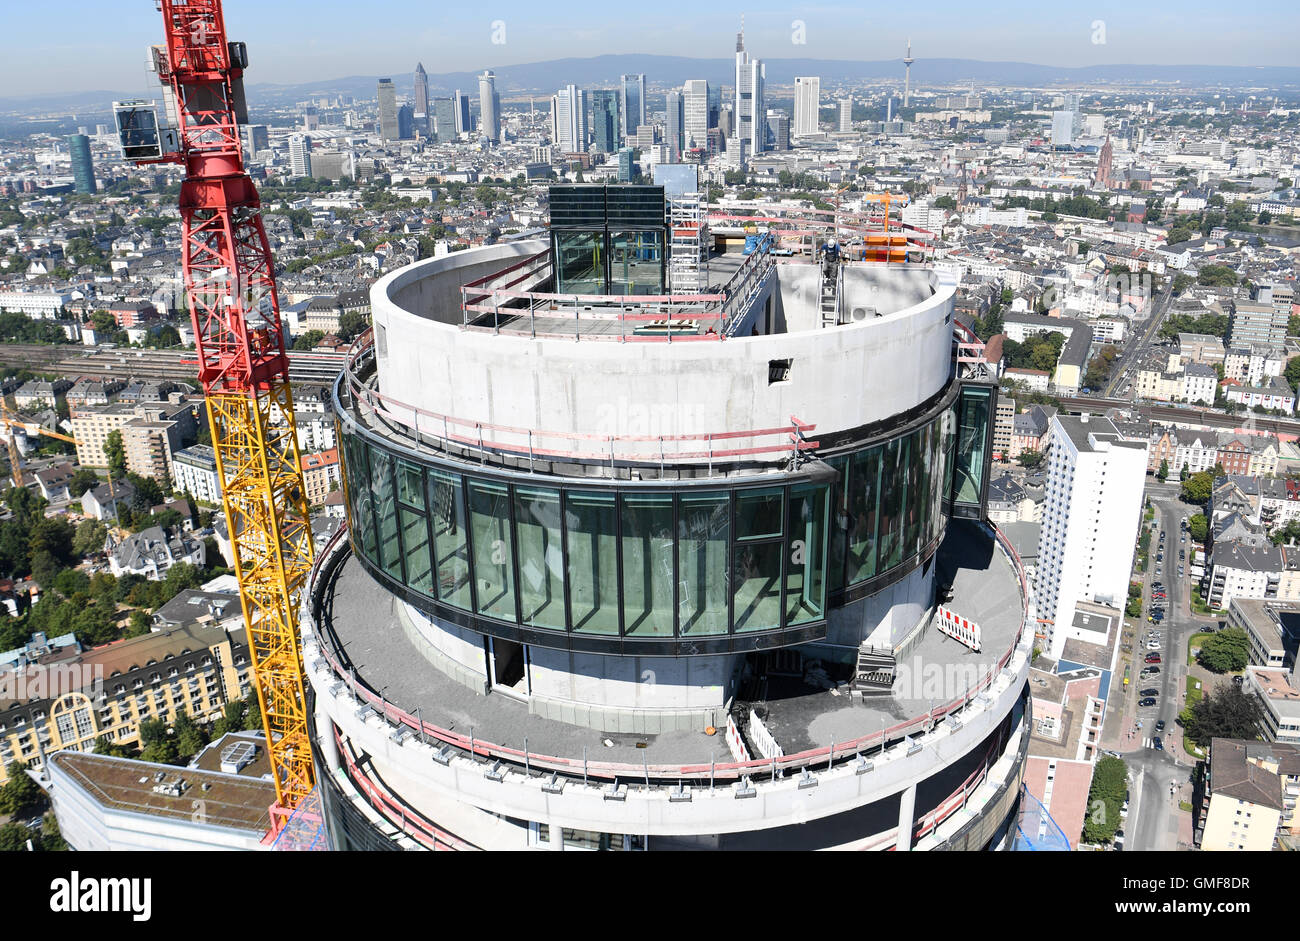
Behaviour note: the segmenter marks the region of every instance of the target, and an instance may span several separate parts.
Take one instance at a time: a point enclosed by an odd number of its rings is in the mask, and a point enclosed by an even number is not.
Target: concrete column
[[[912,847],[912,833],[914,825],[914,814],[916,794],[916,785],[914,784],[901,792],[897,843],[896,844],[896,851],[910,851]]]
[[[317,741],[328,768],[331,774],[339,770],[340,764],[337,746],[334,738],[332,721],[324,712],[317,710],[315,717],[315,723],[317,731]]]

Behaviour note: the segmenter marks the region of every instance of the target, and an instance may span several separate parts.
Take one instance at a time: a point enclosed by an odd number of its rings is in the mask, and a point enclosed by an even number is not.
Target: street
[[[1140,333],[1133,333],[1114,365],[1111,377],[1101,392],[1102,397],[1114,397],[1118,389],[1123,396],[1126,377],[1130,372],[1130,368],[1144,357],[1165,318],[1172,296],[1172,290],[1168,285],[1163,292],[1157,293],[1152,302],[1152,310],[1147,320],[1145,329]],[[1134,370],[1130,379],[1137,375]],[[1172,285],[1172,278],[1168,284]]]
[[[1215,621],[1190,614],[1191,575],[1178,576],[1179,550],[1186,550],[1190,559],[1191,540],[1182,543],[1181,519],[1197,511],[1178,499],[1179,485],[1151,480],[1145,490],[1156,511],[1157,530],[1152,531],[1149,572],[1143,577],[1143,614],[1126,640],[1132,648],[1116,666],[1121,683],[1113,684],[1108,708],[1119,710],[1119,721],[1106,727],[1118,733],[1117,743],[1112,736],[1108,744],[1120,753],[1130,768],[1130,811],[1124,825],[1126,851],[1170,851],[1191,840],[1190,814],[1178,810],[1179,800],[1191,800],[1190,774],[1195,760],[1183,751],[1181,729],[1176,720],[1183,707],[1187,668],[1188,638]],[[1158,625],[1148,622],[1153,582],[1162,582],[1166,589],[1165,619]],[[1159,674],[1144,679],[1139,676],[1148,652],[1160,654]],[[1140,689],[1157,688],[1157,705],[1139,708]],[[1148,651],[1145,638],[1152,629],[1160,631],[1161,649]],[[1166,533],[1164,560],[1157,564],[1160,532]],[[1127,688],[1122,683],[1125,661],[1132,666]],[[1153,738],[1162,737],[1163,750],[1154,749]],[[1166,722],[1162,733],[1154,729],[1159,720]]]

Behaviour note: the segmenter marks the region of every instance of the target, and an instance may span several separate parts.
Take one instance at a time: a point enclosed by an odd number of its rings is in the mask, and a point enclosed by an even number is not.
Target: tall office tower
[[[722,86],[713,86],[708,88],[708,113],[707,117],[708,125],[710,129],[718,127],[722,104],[723,90]]]
[[[602,153],[615,153],[619,148],[622,137],[620,115],[619,92],[615,90],[594,90],[587,93],[590,109],[589,125],[594,147]]]
[[[312,139],[309,135],[301,134],[293,134],[289,140],[289,158],[292,177],[309,177],[313,176],[311,161]]]
[[[1289,317],[1289,305],[1284,306],[1267,303],[1240,301],[1230,301],[1229,347],[1236,347],[1257,344],[1280,348],[1285,344]]]
[[[751,59],[744,48],[743,28],[737,35],[735,69],[736,83],[734,113],[734,135],[748,142],[750,155],[758,155],[764,148],[766,135],[764,94],[765,68],[761,60]]]
[[[1122,608],[1126,602],[1146,475],[1149,445],[1145,439],[1126,439],[1109,419],[1093,416],[1057,416],[1052,419],[1046,502],[1043,514],[1037,581],[1038,612],[1045,634],[1044,652],[1054,660],[1060,659],[1067,640],[1075,633],[1076,606],[1080,602],[1093,602]]]
[[[316,105],[309,105],[304,108],[303,119],[303,130],[309,132],[317,130],[320,125],[320,119],[319,110]]]
[[[709,116],[709,86],[706,80],[689,80],[684,83],[682,95],[683,113],[683,149],[706,148],[708,144]]]
[[[398,124],[398,110],[395,86],[391,78],[383,78],[378,81],[379,123],[380,138],[385,141],[396,140],[401,136]]]
[[[853,120],[852,118],[853,106],[853,101],[852,97],[846,97],[839,100],[839,132],[851,132]]]
[[[819,125],[820,77],[796,77],[794,95],[794,116],[792,130],[793,136],[797,137],[817,133]]]
[[[556,142],[563,153],[580,153],[586,151],[588,132],[586,116],[586,106],[587,92],[570,83],[553,97],[553,118]]]
[[[480,126],[481,136],[494,143],[500,142],[500,102],[499,95],[496,89],[494,71],[486,70],[480,78],[479,84],[480,102]]]
[[[643,124],[638,127],[634,138],[635,142],[635,146],[643,152],[648,151],[656,142],[656,129],[655,125]]]
[[[790,116],[783,111],[769,110],[767,114],[767,122],[772,149],[779,151],[788,151],[790,147]]]
[[[1063,110],[1077,112],[1081,112],[1080,101],[1080,95],[1076,93],[1069,93],[1064,95],[1064,101]]]
[[[676,162],[680,159],[681,153],[684,148],[684,93],[680,90],[675,89],[667,91],[665,113],[665,142],[668,148],[669,156],[669,162]]]
[[[455,121],[455,129],[457,134],[469,134],[473,129],[470,100],[469,96],[456,89],[453,98],[453,106]]]
[[[454,111],[454,100],[449,97],[439,97],[432,100],[432,124],[430,129],[438,142],[446,142],[454,140],[457,135],[457,123]]]
[[[618,167],[618,173],[617,180],[621,183],[628,183],[632,181],[634,172],[633,149],[629,147],[624,147],[618,151],[617,157]]]
[[[772,265],[764,289],[682,304],[702,323],[743,323],[726,343],[672,343],[662,308],[671,233],[664,185],[552,186],[544,238],[472,248],[393,271],[371,288],[374,324],[334,384],[347,521],[318,553],[303,594],[302,642],[311,742],[333,849],[873,849],[879,851],[1002,849],[1014,840],[1033,718],[1028,677],[1036,624],[1024,568],[996,526],[986,523],[995,388],[964,375],[952,356],[955,286],[922,265],[880,265],[840,286],[845,323],[823,322],[801,266]],[[461,285],[481,279],[489,295],[520,280],[518,265],[546,252],[533,297],[496,299],[525,304],[535,321],[464,315]],[[936,602],[979,626],[947,633]],[[790,435],[791,414],[816,416],[816,435]],[[692,399],[726,408],[682,408],[683,387],[672,376],[690,376]],[[728,709],[762,698],[764,706],[737,727]],[[529,445],[564,457],[529,463]],[[769,376],[781,393],[752,394]],[[652,438],[638,415],[656,415]]]
[[[886,99],[886,107],[885,122],[888,123],[892,122],[892,107],[893,99],[892,94]]]
[[[430,133],[431,125],[431,110],[428,80],[427,74],[422,63],[418,63],[414,75],[414,101],[413,106],[415,126],[419,132],[426,135]]]
[[[398,109],[398,139],[403,140],[409,140],[414,139],[416,130],[415,113],[412,105],[404,103]]]
[[[903,61],[905,65],[905,89],[903,103],[905,109],[910,106],[910,68],[914,60],[911,53],[910,37],[907,42],[907,50]]]
[[[1051,142],[1053,146],[1069,146],[1073,144],[1074,122],[1074,112],[1066,111],[1055,111],[1052,115]]]
[[[723,139],[728,140],[734,136],[734,123],[735,114],[733,110],[732,105],[729,103],[721,107],[717,123],[717,127]]]
[[[265,125],[242,125],[240,128],[246,155],[250,158],[261,152],[269,149],[269,128]]]
[[[645,88],[645,74],[628,74],[621,76],[619,91],[619,101],[622,124],[620,130],[624,139],[635,136],[638,127],[646,123]]]
[[[75,183],[75,191],[80,194],[93,194],[97,192],[97,186],[94,174],[94,168],[89,145],[89,137],[84,134],[74,134],[67,138],[71,160],[71,167]]]

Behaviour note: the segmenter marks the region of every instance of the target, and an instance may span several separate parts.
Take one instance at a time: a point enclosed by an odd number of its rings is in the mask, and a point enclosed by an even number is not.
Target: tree
[[[39,806],[44,799],[44,792],[27,773],[29,765],[24,762],[14,762],[7,765],[8,780],[0,792],[0,811],[19,818]]]
[[[134,749],[114,742],[106,735],[97,737],[93,754],[115,757],[128,758],[134,754]]]
[[[131,613],[129,620],[129,625],[125,637],[132,637],[143,636],[151,632],[151,624],[147,615],[140,610],[136,610]]]
[[[1167,459],[1163,459],[1155,477],[1162,483],[1167,480],[1169,473],[1169,465]]]
[[[88,518],[82,521],[77,525],[73,540],[73,550],[78,556],[83,558],[103,551],[107,533],[107,526],[96,520]]]
[[[1204,543],[1208,537],[1209,526],[1206,516],[1202,513],[1197,513],[1189,518],[1188,525],[1188,531],[1192,541]]]
[[[1214,478],[1214,473],[1207,471],[1194,474],[1182,483],[1180,496],[1183,502],[1191,504],[1203,505],[1209,500],[1212,493]]]
[[[104,453],[114,476],[120,478],[126,475],[126,467],[125,452],[121,433],[119,429],[115,429],[106,436],[103,448]]]
[[[203,730],[188,714],[181,712],[173,724],[176,748],[179,758],[186,761],[192,758],[206,745],[208,740]]]
[[[1088,804],[1082,836],[1085,841],[1091,843],[1109,843],[1112,839],[1121,822],[1120,811],[1127,788],[1127,766],[1123,760],[1108,756],[1097,761],[1088,797]]]
[[[1215,738],[1228,738],[1253,740],[1257,737],[1262,711],[1256,699],[1234,683],[1218,683],[1212,691],[1179,716],[1189,738],[1196,744],[1204,748]]]
[[[293,349],[299,351],[311,351],[324,338],[325,334],[322,330],[309,330],[295,339]]]
[[[352,341],[369,327],[369,315],[359,311],[345,311],[340,318],[340,328],[337,336],[346,341]]]
[[[1026,449],[1018,455],[1017,460],[1023,467],[1030,468],[1038,467],[1045,459],[1045,455],[1041,452],[1031,449]]]
[[[943,195],[936,198],[933,202],[934,207],[938,208],[951,210],[956,208],[956,200],[951,196]]]
[[[1244,630],[1232,626],[1213,634],[1202,643],[1197,659],[1200,664],[1212,672],[1221,674],[1240,671],[1245,667],[1249,659],[1249,640]]]
[[[1197,280],[1201,285],[1214,286],[1236,286],[1238,279],[1237,274],[1229,267],[1222,265],[1215,265],[1211,264],[1201,268]]]
[[[98,476],[94,471],[87,468],[79,468],[74,474],[69,484],[69,491],[72,497],[79,498],[86,492],[98,486],[99,482]]]

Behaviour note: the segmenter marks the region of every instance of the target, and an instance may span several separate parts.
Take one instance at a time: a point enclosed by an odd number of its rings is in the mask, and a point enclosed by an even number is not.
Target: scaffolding
[[[1022,789],[1015,841],[1012,847],[1014,851],[1071,851],[1070,843],[1063,831],[1040,801],[1022,785]]]
[[[708,262],[708,225],[703,194],[696,192],[671,197],[668,201],[670,228],[669,288],[670,294],[700,294],[707,290],[709,281]]]
[[[307,794],[293,811],[274,840],[271,848],[275,851],[326,851],[330,849],[324,823],[323,808],[320,793],[320,786],[318,785]]]

